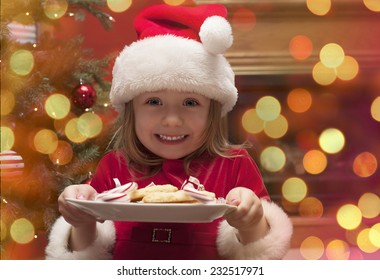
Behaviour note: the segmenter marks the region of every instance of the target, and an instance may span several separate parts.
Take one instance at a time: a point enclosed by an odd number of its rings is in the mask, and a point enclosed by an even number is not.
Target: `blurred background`
[[[252,143],[251,154],[259,166],[272,199],[288,213],[294,225],[294,233],[287,259],[339,259],[343,260],[380,259],[380,2],[376,0],[266,0],[222,0],[218,1],[194,0],[164,0],[160,1],[126,0],[4,0],[1,12],[1,259],[43,259],[49,228],[58,216],[57,197],[65,186],[76,183],[90,182],[97,163],[105,151],[113,131],[116,114],[109,105],[108,97],[113,63],[117,53],[136,39],[133,23],[134,16],[147,6],[160,3],[192,6],[219,2],[226,6],[234,35],[234,44],[225,55],[235,71],[239,97],[237,106],[228,116],[229,138],[236,144],[248,140]]]

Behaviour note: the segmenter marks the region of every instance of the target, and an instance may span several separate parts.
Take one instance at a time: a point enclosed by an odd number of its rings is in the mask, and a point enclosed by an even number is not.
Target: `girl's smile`
[[[210,99],[201,95],[194,93],[188,93],[172,91],[159,91],[157,92],[150,92],[139,95],[133,99],[133,104],[135,115],[135,124],[137,136],[142,144],[153,153],[165,159],[177,159],[182,158],[198,149],[203,143],[203,134],[205,130],[210,106]]]

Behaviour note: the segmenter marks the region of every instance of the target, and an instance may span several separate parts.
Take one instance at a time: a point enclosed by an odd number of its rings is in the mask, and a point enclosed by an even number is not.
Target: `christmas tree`
[[[70,16],[83,21],[88,13],[96,16],[106,28],[111,28],[112,18],[103,10],[106,0],[57,0],[51,1],[23,0],[2,1],[1,26],[1,198],[1,259],[20,259],[43,258],[43,244],[46,240],[46,233],[58,215],[57,196],[67,185],[88,182],[100,156],[104,153],[112,128],[113,115],[108,106],[108,92],[111,84],[106,79],[108,72],[107,68],[113,56],[95,60],[90,51],[82,48],[83,38],[78,37],[63,41],[56,40],[52,34],[62,16]]]

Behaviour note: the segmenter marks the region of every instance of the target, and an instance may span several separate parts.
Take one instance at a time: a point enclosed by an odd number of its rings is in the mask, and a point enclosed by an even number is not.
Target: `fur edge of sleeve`
[[[282,259],[288,251],[290,245],[290,241],[293,231],[293,226],[287,214],[276,204],[262,199],[261,201],[265,216],[270,228],[266,236],[254,242],[244,245],[240,243],[237,237],[237,230],[228,224],[225,220],[220,223],[218,231],[217,244],[218,251],[221,256],[227,259],[246,260],[252,259],[261,260]]]
[[[71,225],[65,221],[63,217],[59,217],[56,222],[55,222],[49,235],[49,242],[45,250],[47,260],[77,260],[81,259],[85,260],[98,259],[112,259],[112,250],[115,240],[115,229],[112,221],[106,221],[103,223],[97,223],[97,236],[93,244],[81,251],[70,251],[68,247],[68,243],[71,229]]]

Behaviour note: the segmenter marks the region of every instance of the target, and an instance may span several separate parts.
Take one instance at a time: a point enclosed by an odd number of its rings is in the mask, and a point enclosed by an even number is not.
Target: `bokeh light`
[[[117,13],[121,13],[125,11],[131,6],[132,2],[132,0],[107,0],[107,5],[110,10]]]
[[[350,255],[350,250],[349,246],[345,241],[337,239],[331,241],[327,244],[325,252],[326,254],[327,259],[332,260],[348,260]]]
[[[253,11],[247,8],[238,8],[233,14],[231,18],[231,23],[234,28],[239,30],[245,32],[251,31],[255,26],[256,24],[256,16]]]
[[[32,70],[34,66],[34,59],[33,55],[30,51],[21,49],[13,53],[10,58],[10,67],[12,71],[18,75],[23,76],[25,76],[29,74]]]
[[[71,107],[71,103],[70,101],[65,95],[56,93],[58,94],[53,94],[48,97],[45,103],[45,110],[46,112],[51,118],[56,119],[61,119],[66,117],[70,111]]]
[[[15,141],[15,137],[14,133],[11,128],[10,128],[6,126],[2,126],[0,127],[1,143],[1,148],[0,152],[11,150],[13,146]]]
[[[22,244],[26,244],[33,240],[35,235],[35,230],[33,224],[28,220],[24,218],[20,218],[20,219],[15,220],[12,224],[10,228],[10,235],[13,240],[18,243]]]
[[[304,168],[308,173],[313,174],[319,174],[323,172],[327,166],[327,158],[324,153],[318,150],[310,150],[304,155],[303,160],[303,164]]]
[[[69,143],[65,141],[59,140],[58,143],[57,147],[53,153],[49,154],[49,157],[52,162],[57,165],[64,165],[68,163],[72,160],[73,156],[73,151],[72,147]]]
[[[266,122],[264,127],[264,131],[266,134],[268,136],[272,138],[276,139],[280,138],[284,136],[288,130],[288,122],[286,118],[284,116],[280,114],[276,119],[272,121]]]
[[[308,0],[306,1],[307,7],[310,11],[311,12],[316,15],[321,16],[325,15],[330,11],[331,7],[331,0],[317,0],[319,1],[312,0]]]
[[[360,210],[356,205],[350,204],[345,204],[338,209],[336,216],[338,224],[343,228],[348,230],[352,230],[358,227],[360,224],[362,220],[362,215]]]
[[[376,171],[378,167],[377,159],[376,158],[372,153],[368,152],[363,152],[356,156],[353,163],[353,171],[357,176],[362,177],[368,177],[374,174]]]
[[[311,107],[312,103],[312,97],[309,91],[305,89],[301,88],[296,88],[292,90],[288,93],[287,99],[287,103],[289,108],[293,111],[297,113],[303,113],[307,111]]]
[[[337,77],[336,72],[334,69],[330,68],[327,67],[320,62],[317,62],[313,68],[312,70],[312,74],[313,78],[315,81],[317,83],[324,86],[332,84],[336,79]]]
[[[183,4],[186,0],[164,0],[165,3],[169,5],[176,6]]]
[[[308,260],[316,260],[321,258],[325,250],[324,245],[321,239],[315,236],[310,236],[305,239],[302,242],[300,246],[300,252],[303,257]]]
[[[371,110],[370,108],[372,118],[379,122],[380,122],[380,96],[376,98],[375,99],[371,105]]]
[[[253,134],[261,132],[263,130],[265,122],[257,115],[256,110],[257,109],[249,109],[243,114],[242,119],[242,125],[245,130],[246,131]]]
[[[73,118],[67,122],[65,126],[65,134],[66,136],[71,142],[76,143],[81,143],[87,140],[87,137],[82,134],[78,129],[78,122],[79,118]]]
[[[83,114],[78,118],[77,126],[79,132],[83,135],[88,138],[92,138],[95,137],[101,133],[103,127],[103,123],[100,117],[96,114],[92,112],[88,112]]]
[[[311,54],[313,50],[313,46],[312,42],[309,37],[308,37],[304,35],[295,35],[291,40],[289,44],[289,51],[293,58],[297,60],[304,60],[308,58]]]
[[[281,170],[284,166],[286,162],[286,159],[285,154],[280,148],[273,146],[271,146],[266,148],[261,152],[260,157],[260,162],[264,169],[271,172],[277,172]]]
[[[53,131],[49,129],[41,129],[35,134],[34,139],[34,146],[37,151],[43,154],[49,154],[54,152],[58,145],[58,138],[54,131]]]
[[[310,129],[305,129],[300,131],[299,131],[296,136],[296,142],[298,146],[302,149],[307,151],[308,150],[317,148],[319,145],[319,137],[316,132]]]
[[[322,202],[317,198],[313,197],[305,197],[307,198],[303,199],[299,205],[299,213],[301,217],[317,218],[322,217],[324,210],[324,208]]]
[[[15,105],[15,99],[14,95],[11,91],[2,89],[1,92],[1,100],[0,98],[1,109],[0,114],[3,115],[7,115],[12,112],[13,109]]]
[[[364,252],[368,253],[372,253],[376,252],[379,248],[372,243],[370,239],[370,228],[366,228],[361,231],[360,232],[357,237],[357,244],[360,249]]]
[[[369,235],[369,240],[372,244],[378,248],[380,248],[380,223],[378,223],[374,225],[370,228]]]
[[[289,178],[283,183],[282,188],[282,193],[284,198],[288,201],[293,203],[297,203],[301,201],[306,197],[308,190],[306,183],[301,179],[296,177],[292,177],[290,178]]]
[[[359,65],[355,58],[354,58],[350,56],[345,56],[343,61],[341,65],[336,68],[337,73],[337,77],[342,80],[346,81],[351,80],[355,78],[359,72]]]
[[[319,138],[319,144],[323,151],[330,154],[334,154],[339,152],[344,148],[345,144],[345,137],[343,133],[339,130],[335,128],[328,128],[322,132]]]
[[[368,193],[364,193],[359,199],[358,202],[358,206],[362,213],[362,216],[366,218],[375,218],[380,215],[380,199],[375,193],[371,193],[367,192]]]
[[[65,15],[66,12],[68,8],[68,4],[66,0],[46,0],[42,2],[43,9],[46,16],[51,19],[58,19]]]
[[[320,60],[323,65],[329,68],[336,68],[342,64],[345,58],[345,54],[343,48],[339,45],[335,43],[329,43],[322,47],[321,51],[320,52]]]
[[[378,0],[363,0],[364,5],[370,10],[376,12],[380,12],[380,1]]]
[[[256,107],[256,111],[258,115],[262,120],[267,121],[272,121],[274,120],[280,115],[281,111],[281,105],[279,101],[274,97],[270,96],[264,96],[257,101]]]

